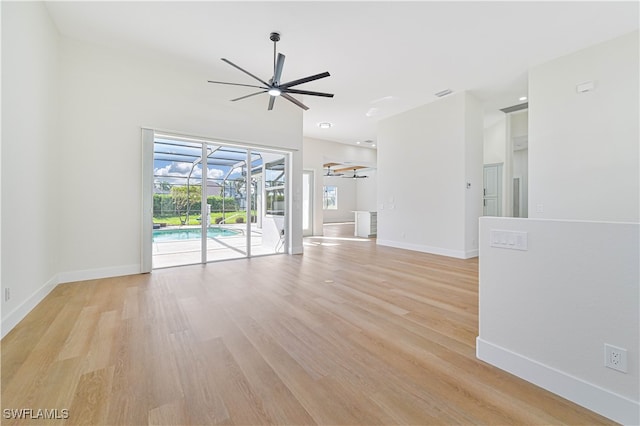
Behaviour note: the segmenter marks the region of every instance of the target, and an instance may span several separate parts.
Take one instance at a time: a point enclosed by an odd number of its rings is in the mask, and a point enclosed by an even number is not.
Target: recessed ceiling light
[[[521,101],[526,101],[527,99],[527,97],[525,96],[523,96],[518,99]]]
[[[323,129],[327,129],[332,127],[332,123],[328,122],[320,122],[322,123],[318,123],[318,127],[322,128]]]
[[[368,117],[369,117],[373,116],[379,113],[379,109],[374,107],[372,107],[364,114]]]
[[[376,147],[376,144],[372,144],[372,147]]]
[[[360,141],[356,141],[356,144],[361,144],[361,142]]]
[[[380,103],[380,102],[392,100],[397,99],[393,96],[390,95],[371,101],[370,104]]]

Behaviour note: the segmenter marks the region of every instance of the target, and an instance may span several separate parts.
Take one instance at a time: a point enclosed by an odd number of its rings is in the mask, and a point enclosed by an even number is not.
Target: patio
[[[202,243],[199,238],[194,239],[163,241],[153,241],[153,268],[162,268],[190,264],[202,263],[201,254]],[[246,243],[247,245],[246,224],[229,225],[222,228],[238,231],[234,236],[207,237],[207,262],[234,259],[247,257]],[[283,252],[282,243],[275,247],[266,247],[263,242],[262,231],[253,224],[251,230],[251,256],[265,255]],[[163,229],[199,229],[199,227],[169,227]]]

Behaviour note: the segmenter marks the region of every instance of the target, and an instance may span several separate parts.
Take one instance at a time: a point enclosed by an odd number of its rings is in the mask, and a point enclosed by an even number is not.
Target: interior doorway
[[[524,103],[502,109],[503,115],[485,128],[483,151],[484,160],[483,175],[483,216],[519,217],[524,218],[528,217],[528,104]]]
[[[508,216],[524,218],[528,217],[528,108],[520,110],[507,114],[508,125],[507,146],[510,155],[507,156],[510,172],[505,182],[509,195],[509,209]]]
[[[503,165],[501,164],[485,164],[483,170],[483,216],[502,216],[502,173]]]

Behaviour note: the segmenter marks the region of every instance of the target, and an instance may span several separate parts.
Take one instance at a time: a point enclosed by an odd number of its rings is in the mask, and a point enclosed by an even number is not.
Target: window
[[[328,210],[335,210],[338,208],[337,203],[337,194],[338,190],[337,186],[324,186],[323,197],[323,209]]]

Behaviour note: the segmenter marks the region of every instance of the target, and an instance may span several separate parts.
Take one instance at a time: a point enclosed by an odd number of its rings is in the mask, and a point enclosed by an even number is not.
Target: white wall
[[[550,390],[621,423],[640,424],[640,359],[639,254],[638,200],[639,194],[638,121],[639,53],[638,36],[636,32],[539,65],[529,72],[529,216],[536,219],[481,218],[480,287],[480,335],[478,341],[478,357]],[[529,251],[488,248],[490,229],[510,229],[528,232]],[[604,368],[604,342],[628,349],[629,370],[626,374]],[[596,81],[596,91],[577,94],[575,85],[588,80]],[[539,203],[544,211],[536,211]]]
[[[146,127],[184,134],[292,150],[292,183],[293,201],[290,252],[302,252],[301,211],[302,135],[302,110],[284,101],[272,111],[266,111],[264,99],[249,99],[245,102],[231,103],[227,100],[238,94],[226,87],[214,87],[206,82],[211,69],[145,53],[134,54],[58,37],[42,3],[2,3],[2,123],[2,230],[2,286],[12,286],[12,300],[3,307],[3,335],[59,282],[135,273],[140,271],[141,209],[141,128]]]
[[[457,93],[423,106],[380,121],[378,125],[378,244],[387,245],[463,258],[477,255],[477,248],[472,241],[477,239],[477,218],[481,215],[482,173],[482,127],[481,112],[476,100],[469,93]],[[467,190],[467,181],[472,185]]]
[[[356,204],[357,210],[366,211],[377,211],[377,170],[370,169],[363,172],[362,174],[368,176],[366,179],[356,179],[356,188],[357,202]]]
[[[353,179],[348,179],[336,176],[331,177],[323,176],[322,178],[325,186],[336,186],[338,194],[337,201],[337,209],[333,210],[329,209],[323,210],[323,222],[327,223],[350,222],[354,221],[354,215],[353,211],[357,210],[357,196],[356,181]]]
[[[377,165],[377,150],[318,139],[304,137],[303,169],[315,171],[313,214],[313,235],[323,235],[323,224],[325,220],[325,212],[322,207],[324,178],[326,171],[322,165],[328,162],[351,162],[355,164]],[[360,196],[356,196],[354,209],[363,210],[376,210],[370,206],[375,204],[375,185],[364,185],[357,188],[362,188],[363,192]],[[362,198],[367,204],[362,206],[357,203]],[[352,212],[350,221],[355,219]],[[366,170],[366,174],[370,175],[370,170]],[[361,181],[370,179],[358,179]],[[363,194],[368,191],[368,195]]]
[[[463,183],[465,198],[465,215],[464,258],[478,256],[478,236],[479,230],[478,219],[483,213],[483,188],[484,184],[483,177],[483,115],[479,100],[467,93],[465,97],[465,130],[464,148],[465,178]]]
[[[484,164],[497,164],[505,162],[506,142],[506,116],[505,116],[490,126],[484,129],[484,141],[483,152]]]
[[[58,35],[42,3],[19,3],[2,2],[2,174],[1,183],[2,211],[1,284],[3,296],[6,287],[10,289],[11,299],[6,302],[2,299],[2,332],[3,336],[57,284],[57,273],[59,216],[57,206],[59,158],[55,148],[58,140],[57,109],[59,100],[58,79]]]
[[[480,289],[479,293],[480,325],[477,349],[479,358],[621,423],[638,424],[640,389],[640,308],[640,279],[638,265],[640,241],[640,228],[637,224],[482,217],[481,221],[480,246]],[[489,247],[491,229],[524,231],[528,233],[528,252]],[[604,343],[628,349],[628,375],[604,367]]]
[[[530,217],[622,221],[640,221],[639,106],[639,86],[638,31],[532,68],[529,74],[529,203]],[[577,94],[576,85],[587,81],[595,81],[595,91]]]
[[[509,124],[510,136],[513,138],[526,137],[528,134],[528,109],[524,109],[507,114],[510,123]]]

